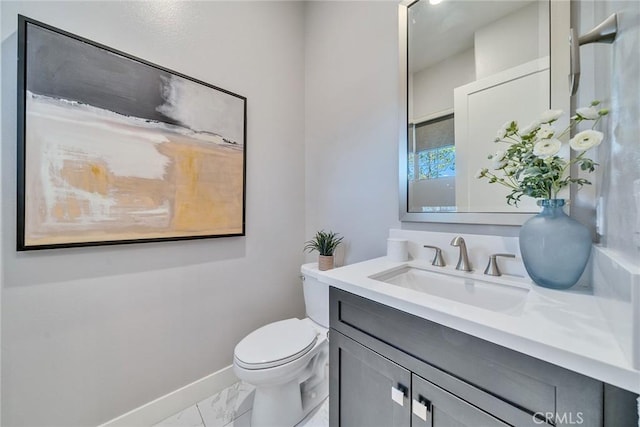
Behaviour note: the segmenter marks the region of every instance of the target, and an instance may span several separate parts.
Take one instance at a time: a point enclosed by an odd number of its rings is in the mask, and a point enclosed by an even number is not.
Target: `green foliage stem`
[[[343,237],[336,233],[330,231],[328,232],[322,231],[317,232],[314,238],[306,242],[305,241],[305,245],[304,250],[308,252],[318,251],[320,255],[325,256],[332,256],[336,248],[342,241]]]
[[[580,186],[591,183],[583,178],[572,178],[569,174],[569,168],[574,164],[579,166],[582,171],[593,172],[598,164],[585,156],[586,151],[582,151],[573,159],[567,160],[557,155],[544,158],[534,154],[534,145],[539,142],[538,133],[543,125],[539,125],[527,133],[523,133],[518,127],[517,122],[513,121],[507,124],[503,133],[494,141],[509,144],[501,158],[493,160],[499,162],[494,168],[499,174],[490,171],[486,168],[482,169],[477,177],[488,179],[489,183],[496,183],[508,188],[512,191],[506,196],[508,204],[517,206],[523,196],[541,199],[550,199],[557,198],[558,193],[564,188],[572,184]],[[588,120],[593,120],[593,130],[603,116],[607,115],[609,111],[605,109],[600,109],[597,118],[586,118],[578,114],[572,118],[568,127],[558,134],[552,133],[553,138],[560,139],[579,123]],[[594,101],[590,106],[595,107],[600,101]],[[555,119],[548,122],[548,124],[555,122]],[[490,160],[495,157],[489,156]]]

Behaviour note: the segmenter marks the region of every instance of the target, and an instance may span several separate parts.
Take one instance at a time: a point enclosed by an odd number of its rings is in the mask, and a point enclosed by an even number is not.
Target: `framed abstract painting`
[[[19,15],[18,41],[18,250],[130,243],[245,235],[246,130],[246,98],[231,92]]]

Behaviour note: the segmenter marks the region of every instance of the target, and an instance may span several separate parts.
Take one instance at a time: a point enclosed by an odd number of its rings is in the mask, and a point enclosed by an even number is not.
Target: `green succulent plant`
[[[317,232],[314,238],[306,242],[304,249],[306,252],[318,251],[321,256],[332,256],[336,247],[343,241],[343,237],[338,234],[331,231],[327,232],[323,230]]]

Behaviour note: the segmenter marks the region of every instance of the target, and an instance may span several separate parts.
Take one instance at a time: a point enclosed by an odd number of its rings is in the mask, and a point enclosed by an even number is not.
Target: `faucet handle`
[[[501,273],[498,267],[497,261],[497,257],[502,257],[515,258],[515,254],[501,253],[493,254],[490,256],[488,264],[484,272],[485,275],[496,276],[501,276]]]
[[[435,250],[435,254],[432,263],[433,266],[437,266],[442,267],[446,266],[446,265],[442,256],[442,250],[438,247],[429,245],[425,245],[422,247],[427,248],[433,249]]]

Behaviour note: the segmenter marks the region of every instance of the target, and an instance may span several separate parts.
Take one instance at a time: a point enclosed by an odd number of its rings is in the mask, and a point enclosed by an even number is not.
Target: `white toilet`
[[[315,264],[307,264],[302,267],[303,288],[307,318],[301,320],[294,318],[271,323],[251,332],[235,346],[233,368],[238,378],[256,387],[251,420],[251,427],[293,427],[328,396],[328,359],[329,349],[327,336],[329,324],[329,286],[318,281],[312,273],[317,270]]]

